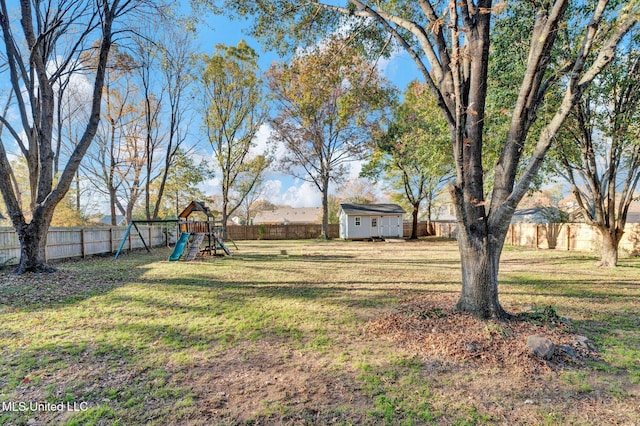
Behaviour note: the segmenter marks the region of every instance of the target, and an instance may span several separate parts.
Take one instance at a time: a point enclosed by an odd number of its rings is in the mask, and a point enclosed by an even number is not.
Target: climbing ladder
[[[188,252],[185,257],[185,261],[191,261],[195,259],[200,250],[200,247],[203,241],[205,234],[201,233],[194,234],[193,241],[189,245]]]
[[[222,239],[216,234],[214,234],[214,238],[219,248],[223,249],[223,250],[228,256],[232,256],[232,254],[229,249],[224,243]],[[235,246],[235,241],[234,244]]]

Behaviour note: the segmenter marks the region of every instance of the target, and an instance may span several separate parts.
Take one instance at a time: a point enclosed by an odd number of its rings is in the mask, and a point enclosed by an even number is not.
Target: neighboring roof
[[[636,201],[634,201],[629,205],[629,210],[627,216],[627,223],[640,223],[640,202]]]
[[[214,216],[204,202],[200,201],[192,201],[178,216],[179,218],[184,219],[188,218],[190,214],[194,212],[194,211],[201,212],[205,213],[209,218]]]
[[[261,211],[256,214],[253,220],[253,224],[265,224],[300,223],[320,223],[321,213],[322,212],[320,207],[305,207],[301,208],[287,207],[278,207],[273,209]]]
[[[106,215],[104,216],[98,220],[98,223],[106,225],[110,225],[112,224],[111,215]],[[126,220],[125,216],[121,215],[116,215],[115,220],[116,218],[116,225],[121,225],[126,222]]]
[[[348,215],[379,215],[404,214],[406,213],[402,207],[396,204],[352,204],[342,203],[340,206],[343,211]]]

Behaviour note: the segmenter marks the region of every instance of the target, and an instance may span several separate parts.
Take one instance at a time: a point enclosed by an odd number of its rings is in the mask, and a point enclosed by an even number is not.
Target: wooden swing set
[[[216,224],[215,217],[205,203],[200,201],[193,201],[179,214],[177,219],[155,220],[132,220],[127,228],[120,245],[115,255],[115,260],[118,258],[133,227],[138,234],[146,250],[150,253],[150,248],[137,225],[142,224],[167,223],[175,223],[180,234],[169,260],[174,261],[183,258],[186,262],[194,259],[199,255],[216,256],[219,249],[231,257],[232,253],[224,242],[225,228]],[[200,212],[206,216],[206,220],[189,220],[189,216],[195,212]],[[201,246],[206,237],[207,245],[201,250]],[[233,240],[229,240],[237,250],[237,246]]]

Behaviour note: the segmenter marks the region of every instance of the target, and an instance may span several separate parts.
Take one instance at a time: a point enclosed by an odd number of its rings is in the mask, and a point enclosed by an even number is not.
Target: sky
[[[243,39],[260,54],[259,64],[264,72],[273,62],[281,60],[275,53],[271,52],[257,41],[246,34],[245,30],[248,26],[246,22],[229,19],[223,16],[212,15],[207,18],[205,23],[198,25],[198,41],[199,49],[204,53],[211,54],[215,45],[221,43],[228,45],[236,45]],[[295,207],[316,207],[321,205],[321,195],[314,184],[282,173],[275,169],[270,169],[266,175],[264,197],[276,205],[287,205]],[[403,91],[409,82],[420,77],[412,60],[405,53],[399,53],[388,59],[379,61],[378,67],[391,83]],[[270,130],[267,126],[263,126],[256,139],[256,152],[262,152],[267,145]],[[217,177],[202,185],[203,190],[208,194],[219,193],[220,182]],[[364,162],[355,160],[351,165],[348,179],[357,178]],[[378,184],[372,192],[380,197],[384,197],[384,189]],[[329,191],[335,193],[335,189]]]

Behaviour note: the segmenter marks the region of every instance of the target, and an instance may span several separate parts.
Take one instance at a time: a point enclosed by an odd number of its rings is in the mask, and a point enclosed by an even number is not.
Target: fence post
[[[86,256],[86,252],[85,241],[86,237],[85,233],[85,229],[83,226],[81,229],[81,257],[84,259]]]
[[[567,251],[570,251],[571,249],[570,244],[571,246],[571,229],[569,225],[567,225]]]
[[[540,248],[539,247],[539,225],[537,224],[535,224],[535,241],[536,249]]]

